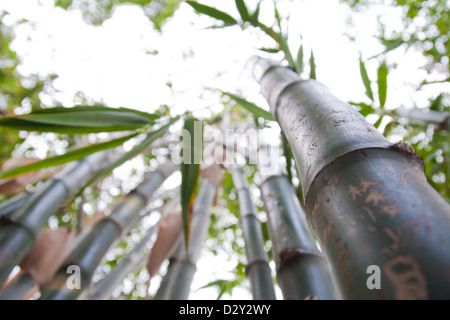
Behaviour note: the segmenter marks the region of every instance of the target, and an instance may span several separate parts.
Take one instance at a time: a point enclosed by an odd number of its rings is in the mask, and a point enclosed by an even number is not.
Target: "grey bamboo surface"
[[[25,256],[33,246],[40,231],[47,222],[48,218],[56,212],[63,201],[79,190],[89,179],[96,171],[101,163],[105,158],[108,153],[100,152],[89,156],[83,159],[70,164],[63,170],[47,181],[42,188],[38,189],[20,208],[8,216],[8,222],[3,224],[0,229],[0,285],[4,283],[11,271]]]
[[[320,83],[314,80],[302,80],[292,71],[268,60],[255,57],[253,61],[255,76],[261,85],[261,91],[268,101],[272,111],[291,147],[300,175],[305,202],[305,209],[308,221],[319,240],[320,245],[330,262],[336,283],[344,298],[355,299],[450,299],[450,275],[447,270],[450,263],[450,206],[426,181],[421,162],[412,148],[405,143],[391,144],[352,107],[336,98]],[[381,289],[370,289],[368,285],[369,276],[368,271],[371,266],[379,267]]]
[[[114,243],[119,240],[122,235],[126,233],[141,220],[140,211],[145,208],[154,193],[164,181],[168,177],[178,168],[170,161],[169,161],[147,176],[142,183],[125,197],[120,200],[110,215],[99,221],[82,239],[76,248],[74,249],[49,285],[42,293],[41,299],[46,300],[57,300],[76,299],[82,292],[88,288],[92,277],[103,257]],[[81,270],[81,289],[70,289],[66,286],[66,282],[70,275],[65,272],[70,265],[77,265]]]
[[[264,249],[264,242],[261,229],[261,224],[257,217],[257,210],[254,204],[244,176],[240,167],[234,165],[231,169],[232,177],[234,185],[237,191],[239,201],[240,213],[240,217],[245,244],[245,248],[247,259],[247,263],[246,272],[251,284],[253,300],[276,300],[274,286],[274,282],[271,273],[271,269],[268,262],[267,254]]]

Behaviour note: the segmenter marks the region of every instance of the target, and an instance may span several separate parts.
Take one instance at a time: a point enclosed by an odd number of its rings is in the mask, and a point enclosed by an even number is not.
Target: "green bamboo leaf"
[[[239,12],[241,17],[244,22],[249,21],[250,17],[249,13],[244,1],[242,0],[235,0],[236,6]]]
[[[312,49],[311,51],[310,64],[310,78],[312,79],[316,79],[316,67],[314,54]]]
[[[385,105],[386,101],[387,93],[387,79],[389,70],[385,62],[385,60],[380,66],[378,69],[378,77],[377,81],[378,85],[378,92],[380,104],[380,108],[383,109]]]
[[[11,169],[6,171],[0,172],[0,179],[11,178],[23,174],[30,172],[39,170],[45,168],[61,165],[71,161],[77,160],[85,157],[93,153],[113,148],[121,145],[125,142],[134,137],[140,133],[134,133],[123,137],[104,142],[84,147],[69,151],[64,154],[52,157],[23,166]]]
[[[180,197],[181,197],[182,216],[185,244],[186,249],[188,248],[190,232],[190,224],[193,204],[197,190],[198,180],[200,172],[200,166],[202,150],[202,132],[199,134],[195,129],[197,120],[188,114],[185,118],[184,129],[190,134],[190,141],[182,141],[183,162],[180,164],[181,176],[182,176]]]
[[[283,154],[286,160],[286,168],[289,181],[292,183],[293,179],[292,170],[292,158],[293,160],[292,152],[288,143],[283,134],[281,137],[282,140]]]
[[[110,108],[102,106],[78,106],[71,108],[66,108],[60,107],[37,110],[31,113],[15,117],[6,117],[0,118],[0,126],[8,127],[20,130],[44,132],[69,133],[93,133],[131,130],[138,129],[154,123],[158,116],[130,109],[120,108]]]
[[[372,114],[376,112],[376,110],[370,105],[363,103],[359,103],[349,102],[349,104],[359,107],[359,110],[357,111],[361,112],[359,113],[365,117],[370,114]]]
[[[373,102],[374,100],[373,93],[371,87],[371,82],[368,76],[368,74],[364,63],[362,60],[362,58],[360,58],[360,72],[362,80],[366,90],[366,94]]]
[[[264,118],[264,119],[274,121],[274,119],[271,113],[242,98],[238,96],[231,93],[222,91],[222,93],[230,97],[230,98],[256,116]]]
[[[164,135],[172,124],[178,120],[179,116],[170,119],[169,123],[154,131],[147,133],[146,138],[138,145],[133,148],[129,151],[125,153],[117,159],[97,172],[97,174],[89,180],[85,187],[95,182],[104,176],[108,174],[117,167],[138,155],[148,147],[156,140]],[[81,194],[84,188],[78,192],[77,195]]]
[[[381,124],[382,121],[384,117],[384,115],[381,115],[378,120],[374,123],[374,127],[378,129]]]
[[[255,27],[259,25],[259,17],[261,1],[260,0],[257,6],[257,7],[254,12],[250,17],[249,22]]]
[[[276,1],[275,0],[273,1],[274,9],[275,19],[276,19],[278,27],[279,27],[281,33],[282,26],[281,28],[281,17],[279,13],[278,9],[276,5]]]
[[[237,24],[237,20],[233,18],[233,17],[222,11],[216,9],[212,7],[207,6],[194,1],[187,1],[185,2],[194,8],[194,9],[200,13],[207,15],[218,20],[222,21],[226,24],[232,25]]]
[[[303,72],[304,65],[303,62],[304,56],[304,52],[303,45],[300,45],[297,55],[297,59],[295,64],[295,68],[297,73],[300,74]]]
[[[269,53],[276,53],[280,52],[280,49],[278,48],[260,48],[257,50],[259,50]]]

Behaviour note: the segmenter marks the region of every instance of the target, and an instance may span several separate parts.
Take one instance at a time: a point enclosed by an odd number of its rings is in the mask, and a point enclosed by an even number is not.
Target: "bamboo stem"
[[[157,225],[151,227],[143,238],[123,260],[118,264],[114,270],[103,279],[96,283],[92,291],[88,293],[87,299],[92,300],[103,300],[108,298],[116,287],[129,273],[134,271],[140,266],[144,264],[146,257],[145,253],[147,245],[156,231]]]
[[[167,299],[169,289],[174,273],[174,267],[176,264],[176,260],[179,255],[181,250],[184,250],[184,244],[182,241],[178,241],[180,242],[176,250],[172,256],[169,260],[169,264],[167,268],[166,274],[165,274],[157,291],[153,299],[154,300],[162,300]]]
[[[32,193],[28,191],[25,191],[15,196],[0,204],[0,218],[5,217],[11,214],[23,205],[32,194]]]
[[[38,285],[30,275],[26,274],[22,274],[10,284],[0,292],[0,300],[18,300],[24,297],[31,290],[36,287],[38,287]]]
[[[172,261],[173,266],[171,266],[170,279],[163,293],[158,295],[158,299],[169,300],[185,300],[189,298],[191,284],[196,270],[196,264],[200,256],[203,243],[207,233],[210,221],[210,209],[213,203],[216,191],[216,186],[205,179],[195,201],[192,214],[191,231],[189,241],[189,245],[187,250],[177,249],[176,259]],[[180,247],[185,248],[183,237],[182,236]]]
[[[269,61],[257,58],[255,62],[255,74],[276,118],[292,149],[300,173],[307,217],[331,265],[337,284],[344,298],[363,299],[450,299],[450,277],[448,273],[450,238],[450,205],[427,183],[420,160],[410,146],[404,143],[391,144],[353,108],[331,95],[325,87],[315,80],[302,80],[290,70],[276,65]]]
[[[163,183],[165,179],[175,171],[177,167],[169,160],[156,171],[149,174],[140,185],[121,200],[109,216],[105,217],[96,224],[81,241],[78,246],[74,249],[47,288],[42,294],[41,299],[48,300],[57,300],[76,299],[89,286],[92,277],[103,257],[114,243],[140,220],[139,212],[143,209],[157,188]],[[81,273],[81,288],[70,289],[66,284],[70,276],[67,272],[68,267],[72,265],[79,266]]]
[[[9,216],[10,220],[0,228],[0,285],[4,283],[14,266],[18,264],[32,248],[40,231],[47,221],[49,217],[55,213],[63,201],[73,194],[88,181],[89,177],[94,173],[98,165],[106,156],[106,152],[99,152],[73,163],[52,178],[47,181],[43,187],[38,190],[16,211]]]
[[[269,233],[272,243],[273,256],[277,267],[277,281],[282,291],[284,299],[300,300],[317,298],[323,300],[335,299],[334,286],[331,280],[328,267],[316,245],[300,204],[291,185],[284,175],[279,172],[268,175],[261,175],[262,179],[261,186],[262,196],[268,217],[268,223]],[[259,167],[259,173],[267,171],[263,168]],[[273,166],[269,161],[266,166]]]
[[[440,112],[432,110],[424,110],[415,108],[409,109],[403,108],[405,107],[401,107],[391,111],[396,115],[404,118],[408,120],[413,123],[424,124],[434,124],[438,126],[438,129],[450,131],[450,113],[446,112]]]
[[[231,170],[232,174],[232,178],[238,195],[240,211],[240,218],[244,236],[246,253],[248,261],[246,271],[250,280],[254,300],[276,300],[272,276],[266,253],[263,246],[264,242],[261,230],[261,226],[257,216],[257,210],[252,201],[250,192],[247,186],[246,180],[240,168],[234,165]]]

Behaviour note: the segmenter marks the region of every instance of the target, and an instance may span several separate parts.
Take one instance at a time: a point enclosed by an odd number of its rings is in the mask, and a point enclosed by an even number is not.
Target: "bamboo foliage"
[[[73,163],[47,181],[44,186],[37,191],[16,211],[12,214],[8,216],[8,221],[1,226],[0,231],[0,285],[4,283],[14,266],[18,264],[32,248],[40,231],[47,221],[49,217],[55,213],[63,201],[72,195],[82,186],[86,183],[90,175],[94,174],[98,166],[106,156],[106,153],[103,152],[94,154],[79,161]]]
[[[42,293],[41,299],[48,300],[57,300],[76,299],[89,285],[92,277],[96,269],[104,256],[112,245],[125,233],[137,224],[142,217],[139,213],[146,205],[152,195],[164,181],[169,176],[175,171],[176,167],[171,161],[168,161],[157,170],[149,174],[140,185],[119,201],[112,213],[101,220],[84,236],[78,245],[71,253],[48,286],[46,290]],[[79,266],[81,274],[81,288],[70,289],[67,285],[67,281],[70,276],[67,272],[68,267],[72,265]]]
[[[150,241],[156,230],[158,225],[153,225],[147,232],[143,238],[127,255],[124,259],[119,262],[112,272],[107,275],[104,279],[100,280],[88,294],[87,299],[90,300],[103,300],[109,298],[111,294],[118,284],[130,273],[142,266],[146,260],[146,256],[145,252]]]
[[[257,217],[257,210],[252,201],[251,195],[247,185],[246,180],[240,168],[234,165],[231,170],[233,182],[237,191],[239,201],[240,213],[240,217],[245,243],[245,249],[248,261],[246,271],[250,280],[254,300],[274,300],[276,299],[271,271],[268,261],[267,255],[264,249],[264,243],[260,223]]]
[[[259,171],[262,178],[261,185],[262,196],[268,217],[268,226],[270,238],[272,242],[273,257],[277,267],[277,282],[281,289],[284,299],[302,300],[307,299],[315,299],[326,300],[335,298],[334,287],[329,272],[328,267],[316,245],[314,238],[310,230],[298,199],[291,185],[285,176],[280,172],[265,176],[260,173],[265,171],[259,166]],[[270,161],[267,166],[271,167]],[[259,160],[259,165],[263,164]]]
[[[175,259],[172,260],[168,272],[165,277],[168,280],[163,280],[162,284],[165,287],[155,297],[155,299],[170,300],[183,300],[188,299],[191,285],[196,269],[196,264],[200,257],[203,243],[209,226],[211,207],[213,203],[216,191],[217,185],[205,179],[195,199],[192,212],[191,232],[189,239],[189,244],[186,248],[183,237],[180,244],[176,252]]]
[[[267,100],[291,147],[300,173],[308,220],[331,264],[339,288],[345,298],[372,299],[448,299],[450,295],[450,276],[447,271],[450,261],[448,250],[450,243],[450,206],[426,181],[420,160],[410,146],[405,143],[391,144],[353,108],[337,99],[321,84],[314,80],[301,80],[294,73],[267,60],[255,58],[255,75]],[[379,270],[381,290],[370,290],[368,269],[373,268]]]

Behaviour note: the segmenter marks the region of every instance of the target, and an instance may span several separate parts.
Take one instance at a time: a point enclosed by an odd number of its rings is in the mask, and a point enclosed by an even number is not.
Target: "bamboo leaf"
[[[261,1],[259,1],[257,7],[254,12],[251,16],[249,22],[255,27],[259,25],[259,20],[258,22],[259,17]]]
[[[280,49],[278,48],[260,48],[257,50],[259,50],[269,53],[276,53],[280,52]]]
[[[242,0],[235,0],[236,6],[239,12],[241,17],[244,22],[249,21],[250,17],[249,13],[244,1]]]
[[[264,118],[264,119],[274,121],[274,119],[271,113],[242,98],[234,94],[222,91],[222,93],[230,97],[230,98],[256,116]]]
[[[383,109],[385,105],[386,101],[387,93],[387,86],[388,68],[385,62],[385,60],[380,66],[378,69],[378,77],[377,81],[378,85],[378,92],[380,104],[380,108]]]
[[[121,145],[128,140],[138,135],[138,133],[134,133],[127,136],[105,142],[99,143],[69,151],[64,154],[57,156],[52,157],[23,166],[11,169],[6,171],[0,172],[0,179],[9,178],[13,177],[30,172],[39,170],[45,168],[61,165],[65,163],[83,158],[93,153],[112,148],[116,147]]]
[[[373,102],[374,100],[373,93],[371,87],[371,82],[368,76],[368,74],[364,63],[362,60],[362,58],[360,58],[360,72],[362,80],[366,90],[366,94]]]
[[[125,153],[117,159],[111,163],[99,170],[96,175],[89,180],[85,187],[95,182],[104,176],[108,174],[117,167],[129,160],[140,154],[144,150],[152,143],[156,140],[164,135],[172,124],[180,118],[178,116],[171,119],[168,124],[165,125],[158,129],[158,130],[147,133],[146,138],[138,145],[129,151]],[[77,196],[83,192],[84,188],[77,193]]]
[[[365,117],[370,114],[372,114],[376,112],[376,110],[370,105],[363,103],[359,103],[349,102],[349,104],[359,107],[359,110],[357,111],[361,112],[359,113]]]
[[[110,108],[102,106],[79,106],[71,108],[66,108],[60,107],[36,110],[31,113],[15,117],[6,117],[0,118],[0,126],[8,127],[20,130],[45,132],[68,133],[93,133],[132,130],[140,128],[154,123],[158,116],[130,109],[120,108]]]
[[[231,16],[224,12],[219,10],[212,7],[207,6],[194,1],[187,1],[185,2],[194,8],[194,9],[200,13],[207,15],[218,20],[222,21],[226,24],[232,25],[237,24],[237,20],[235,19]]]
[[[183,140],[182,148],[183,156],[183,160],[180,166],[182,179],[181,184],[181,199],[182,217],[185,245],[186,249],[188,248],[190,232],[190,224],[193,205],[197,189],[197,185],[200,172],[200,167],[199,154],[201,160],[202,146],[202,132],[200,135],[195,129],[196,119],[189,115],[185,117],[184,129],[190,134],[190,141]]]
[[[303,45],[300,45],[300,47],[297,54],[297,59],[295,64],[295,68],[297,73],[300,74],[303,72],[304,65],[303,62],[304,56],[304,52]]]
[[[316,79],[316,66],[314,54],[312,49],[311,51],[310,64],[310,78],[312,79]]]
[[[378,120],[374,123],[374,127],[378,129],[381,124],[382,121],[384,117],[384,115],[381,115]]]

